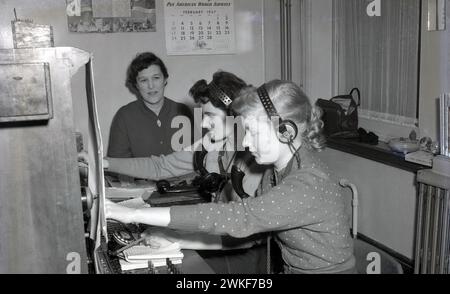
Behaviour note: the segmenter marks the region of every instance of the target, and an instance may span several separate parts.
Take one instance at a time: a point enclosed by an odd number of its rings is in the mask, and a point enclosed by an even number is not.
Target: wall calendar
[[[235,54],[235,35],[234,12],[234,0],[205,0],[201,1],[197,0],[165,0],[164,5],[167,55],[195,55],[218,54]]]

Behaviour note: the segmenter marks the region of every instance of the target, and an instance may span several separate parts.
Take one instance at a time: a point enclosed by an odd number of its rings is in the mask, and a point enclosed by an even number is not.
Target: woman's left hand
[[[141,234],[141,237],[145,237],[146,239],[146,243],[152,247],[155,248],[163,248],[168,246],[172,244],[173,243],[178,242],[178,238],[179,239],[177,234],[171,230],[163,228],[150,227],[146,231]]]
[[[134,222],[133,220],[134,212],[135,214],[135,209],[129,208],[116,204],[111,201],[107,199],[106,198],[105,206],[106,214],[106,218],[109,219],[118,221],[123,223],[126,224]]]

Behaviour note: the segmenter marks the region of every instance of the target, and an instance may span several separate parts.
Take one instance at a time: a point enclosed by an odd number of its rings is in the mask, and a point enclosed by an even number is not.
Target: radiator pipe
[[[415,255],[415,260],[414,273],[419,275],[420,271],[420,265],[421,249],[422,243],[421,245],[422,235],[423,220],[424,204],[424,197],[426,190],[426,185],[424,184],[420,184],[419,189],[418,201],[417,208],[417,215],[416,234]]]
[[[285,35],[286,29],[286,25],[285,21],[286,17],[285,2],[285,0],[280,0],[280,31],[281,61],[281,79],[283,80],[285,79],[286,71],[286,62],[285,64],[286,57],[285,53],[286,43],[286,33]]]
[[[422,254],[422,266],[421,273],[423,274],[427,274],[428,262],[429,238],[430,234],[431,212],[432,204],[432,199],[434,191],[434,187],[432,186],[428,186],[428,190],[427,195],[428,198],[426,202],[426,211],[424,229],[423,251]]]
[[[439,264],[439,274],[450,274],[450,259],[449,254],[450,256],[449,239],[448,229],[450,218],[450,209],[449,205],[450,197],[450,190],[447,190],[444,197],[443,204],[443,216],[442,233],[442,237],[440,246],[441,256]],[[447,268],[444,267],[447,266]]]
[[[352,193],[352,230],[353,238],[356,239],[357,237],[358,216],[358,210],[359,200],[357,187],[348,180],[346,179],[341,179],[339,183],[342,187],[347,188],[347,187],[351,189]]]
[[[291,26],[291,0],[280,0],[280,14],[281,46],[281,76],[282,80],[292,80],[292,49]]]
[[[430,272],[431,274],[435,274],[436,270],[436,257],[438,253],[437,252],[438,236],[440,235],[439,224],[441,202],[443,190],[439,188],[436,193],[435,198],[433,214],[434,218],[433,227],[434,229],[432,233],[432,238],[431,259],[431,265]]]
[[[291,0],[286,0],[286,46],[287,44],[286,53],[286,65],[287,69],[286,76],[287,80],[291,81],[292,79],[292,37],[291,33],[292,29],[291,12],[291,6],[292,8]]]

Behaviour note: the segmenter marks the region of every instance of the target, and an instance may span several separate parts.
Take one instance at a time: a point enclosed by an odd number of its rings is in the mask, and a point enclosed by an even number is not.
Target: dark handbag
[[[353,88],[348,95],[341,95],[333,97],[329,100],[321,99],[317,99],[316,105],[321,108],[323,112],[322,116],[322,120],[324,123],[324,132],[326,136],[332,137],[353,138],[358,137],[358,106],[360,106],[360,90],[357,88]],[[354,99],[354,92],[357,96],[357,100]]]

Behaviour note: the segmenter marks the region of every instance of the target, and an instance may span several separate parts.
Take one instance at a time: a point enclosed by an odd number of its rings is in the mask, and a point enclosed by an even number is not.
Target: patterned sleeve
[[[171,228],[198,230],[214,234],[225,235],[241,238],[249,236],[256,233],[287,230],[321,222],[334,212],[336,203],[320,196],[324,193],[337,193],[323,189],[327,185],[318,186],[318,176],[311,174],[297,173],[287,177],[280,185],[259,197],[246,199],[240,203],[216,204],[207,204],[189,208],[185,207],[171,208]]]

